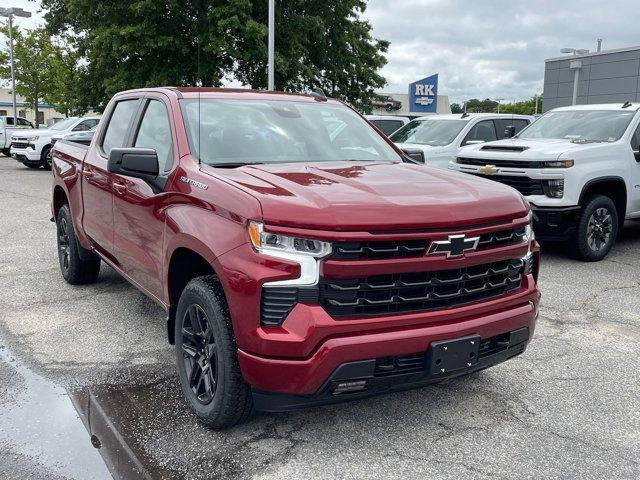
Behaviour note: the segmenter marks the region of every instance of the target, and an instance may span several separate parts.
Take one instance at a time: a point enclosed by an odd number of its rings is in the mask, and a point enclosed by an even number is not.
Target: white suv
[[[51,140],[54,135],[59,136],[66,133],[73,132],[87,131],[94,127],[98,122],[100,117],[69,117],[53,125],[47,129],[39,129],[20,132],[14,132],[11,136],[11,142],[10,155],[15,159],[21,162],[29,168],[38,168],[41,166],[49,170],[51,169]]]
[[[390,139],[395,143],[411,157],[430,166],[446,169],[450,161],[454,160],[460,147],[467,145],[503,139],[520,131],[535,119],[531,116],[510,114],[476,113],[433,115],[417,118],[390,135]]]
[[[543,240],[568,242],[574,255],[585,261],[596,261],[605,257],[611,248],[626,218],[640,218],[640,103],[586,105],[558,108],[547,113],[514,138],[460,149],[457,159],[449,164],[450,169],[477,175],[512,186],[523,194],[530,203],[533,211],[534,230],[538,238]]]

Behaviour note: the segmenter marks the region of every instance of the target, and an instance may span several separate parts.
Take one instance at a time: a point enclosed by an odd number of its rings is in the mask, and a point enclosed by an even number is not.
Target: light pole
[[[268,90],[275,90],[274,68],[275,40],[275,0],[268,0]]]
[[[7,8],[0,8],[0,16],[8,18],[10,43],[10,61],[11,71],[12,93],[14,126],[17,126],[17,106],[16,102],[15,79],[14,55],[13,52],[13,38],[12,34],[13,22],[13,16],[28,18],[31,17],[31,13],[20,8],[15,7]],[[36,123],[37,125],[37,118]]]
[[[579,60],[572,60],[570,63],[570,69],[574,70],[574,79],[572,101],[572,105],[576,105],[577,101],[577,97],[579,81],[580,70],[582,66],[582,62]],[[563,48],[559,51],[562,53],[571,54],[575,56],[589,53],[588,49]]]
[[[504,98],[498,98],[494,100],[498,102],[497,111],[497,113],[500,113],[500,104],[502,100],[503,102]]]

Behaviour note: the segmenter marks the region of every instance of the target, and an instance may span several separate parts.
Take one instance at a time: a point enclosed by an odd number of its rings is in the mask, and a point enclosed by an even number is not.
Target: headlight
[[[543,181],[543,188],[546,196],[552,198],[562,198],[564,194],[564,179],[552,179]]]
[[[39,138],[39,136],[37,136],[33,137],[27,138],[27,142],[34,142],[38,140]]]
[[[331,254],[332,248],[330,243],[318,240],[298,237],[293,237],[264,231],[264,226],[261,222],[250,221],[248,225],[248,231],[251,242],[255,250],[262,254],[277,258],[295,262],[300,265],[301,273],[299,278],[265,283],[264,286],[289,285],[315,285],[319,278],[319,259]]]
[[[572,160],[560,160],[556,161],[543,161],[542,163],[544,168],[570,168],[574,166],[574,161]]]

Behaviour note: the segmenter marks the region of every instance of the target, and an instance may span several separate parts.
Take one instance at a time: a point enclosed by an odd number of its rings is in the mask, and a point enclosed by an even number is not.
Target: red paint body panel
[[[260,325],[260,306],[263,283],[299,277],[300,265],[258,254],[249,243],[246,227],[248,220],[263,221],[269,231],[330,241],[386,241],[416,239],[439,241],[459,232],[471,236],[523,226],[528,222],[528,206],[516,191],[494,182],[417,165],[368,162],[345,162],[259,165],[228,169],[199,165],[192,156],[180,106],[180,98],[196,98],[198,90],[163,88],[128,91],[114,96],[88,150],[60,140],[54,147],[54,189],[63,191],[72,212],[76,234],[82,246],[95,251],[138,288],[168,310],[178,302],[170,296],[169,265],[178,248],[196,252],[210,264],[221,280],[230,310],[243,375],[248,383],[266,391],[307,394],[315,391],[340,364],[349,361],[424,352],[432,341],[476,333],[485,338],[522,327],[534,328],[535,313],[530,302],[537,303],[540,295],[533,275],[526,275],[519,290],[487,300],[446,310],[334,319],[319,305],[298,303],[279,328]],[[99,144],[116,101],[133,98],[161,100],[169,111],[174,157],[163,191],[155,191],[143,180],[107,173],[107,160]],[[394,273],[450,269],[521,257],[527,253],[527,245],[511,245],[470,252],[456,259],[440,255],[382,260],[322,260],[320,275],[333,278],[356,278]],[[202,98],[282,100],[315,103],[312,96],[225,89],[201,89]]]

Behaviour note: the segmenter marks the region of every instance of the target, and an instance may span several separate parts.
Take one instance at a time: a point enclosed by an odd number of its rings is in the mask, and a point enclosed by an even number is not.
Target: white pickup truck
[[[47,129],[43,129],[14,132],[11,136],[11,142],[10,155],[15,159],[30,168],[38,168],[41,166],[48,170],[51,170],[51,142],[54,135],[60,136],[66,133],[88,131],[97,125],[100,117],[70,117],[60,121]]]
[[[31,129],[35,126],[29,121],[22,117],[17,117],[17,125],[14,124],[14,116],[0,116],[0,150],[3,155],[8,156],[10,155],[10,150],[11,136],[16,130],[25,129]]]
[[[640,218],[640,103],[585,105],[559,108],[549,111],[514,138],[462,148],[448,168],[492,179],[516,188],[532,205],[535,235],[542,240],[567,242],[574,256],[586,261],[597,261],[603,259],[612,247],[625,219]]]
[[[462,114],[429,115],[415,119],[390,135],[390,139],[413,159],[432,167],[447,169],[450,161],[455,159],[460,147],[475,144],[506,138],[522,130],[535,119],[531,116],[512,114],[482,113],[466,113]]]

